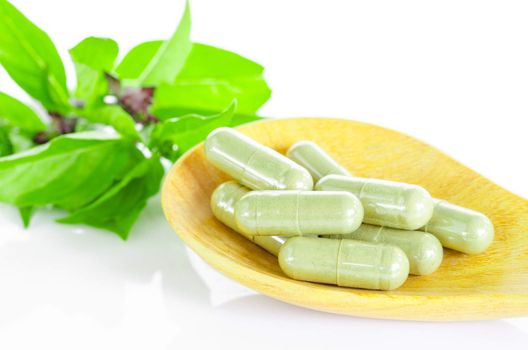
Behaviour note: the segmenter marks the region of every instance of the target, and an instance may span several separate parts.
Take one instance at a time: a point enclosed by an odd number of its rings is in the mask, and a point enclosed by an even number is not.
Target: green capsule
[[[349,172],[335,161],[334,159],[315,143],[310,141],[299,141],[290,147],[287,153],[287,156],[294,161],[308,170],[316,182],[323,177],[331,174],[351,176]]]
[[[319,191],[253,191],[242,197],[235,206],[235,215],[238,227],[248,235],[268,236],[280,234],[282,236],[303,236],[317,234],[344,234],[352,232],[360,226],[363,216],[363,209],[357,197],[347,192]]]
[[[352,177],[348,177],[340,175],[329,175],[319,180],[316,186],[316,190],[331,191],[347,191],[357,196],[360,200],[364,209],[364,222],[375,225],[410,230],[415,230],[423,226],[430,220],[433,210],[433,202],[429,193],[420,186],[383,180]]]
[[[288,240],[282,247],[279,254],[279,263],[282,270],[285,274],[293,279],[330,284],[334,284],[340,286],[370,289],[389,290],[395,289],[402,285],[408,277],[409,269],[409,262],[404,252],[398,247],[382,244],[378,244],[346,239],[339,240],[333,239],[302,237],[295,237]]]
[[[233,181],[228,181],[218,186],[212,194],[210,203],[213,214],[217,219],[237,232],[241,232],[236,223],[234,209],[236,202],[243,196],[249,192],[249,189]],[[277,257],[280,248],[285,240],[284,238],[275,236],[254,236],[241,233],[244,236]]]
[[[251,239],[253,242],[275,256],[278,256],[280,249],[285,242],[287,238],[279,236],[252,236]]]
[[[211,197],[210,204],[214,216],[220,221],[234,230],[238,231],[235,218],[234,207],[240,198],[249,192],[247,188],[234,181],[228,181],[219,185],[214,191]]]
[[[231,128],[223,127],[215,130],[209,134],[205,142],[205,156],[218,168],[234,178],[242,184],[251,189],[262,190],[312,190],[314,181],[308,171],[288,158],[273,150],[256,142],[248,137]]]
[[[408,258],[410,265],[410,273],[414,275],[427,275],[432,273],[440,266],[443,256],[443,251],[442,246],[438,239],[433,235],[424,232],[393,229],[385,227],[363,224],[355,231],[349,234],[343,235],[332,235],[324,237],[338,239],[351,239],[365,241],[373,243],[382,243],[396,246],[402,249]]]
[[[483,252],[489,247],[493,240],[494,236],[494,228],[490,219],[483,214],[476,211],[458,206],[445,201],[434,199],[434,211],[431,219],[421,230],[432,234],[437,237],[444,247],[450,248],[468,254],[475,254]]]

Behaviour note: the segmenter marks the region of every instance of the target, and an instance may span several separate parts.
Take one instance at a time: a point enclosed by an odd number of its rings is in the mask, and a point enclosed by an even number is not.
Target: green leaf
[[[8,136],[12,146],[13,153],[16,153],[27,150],[33,147],[34,145],[32,138],[33,135],[17,128],[11,128],[9,131]]]
[[[270,98],[271,91],[263,77],[263,66],[232,52],[201,44],[194,44],[186,63],[174,83],[161,85],[155,90],[154,103],[150,111],[159,118],[164,119],[192,112],[205,113],[217,113],[235,98],[238,102],[238,113],[252,115]]]
[[[122,239],[127,239],[129,232],[145,205],[148,199],[159,191],[160,184],[164,171],[162,166],[158,157],[153,157],[139,162],[120,182],[116,184],[91,204],[74,212],[68,216],[57,221],[61,223],[74,224],[86,224],[117,233]]]
[[[244,124],[264,119],[266,118],[264,117],[253,114],[243,114],[237,113],[232,117],[231,122],[228,126],[233,127]]]
[[[55,47],[48,35],[34,24],[6,0],[0,0],[0,62],[14,81],[30,95],[41,102],[47,110],[64,113],[68,110],[68,92],[66,84],[66,77],[63,64]]]
[[[35,145],[32,139],[32,134],[19,129],[19,128],[2,125],[0,124],[0,157],[6,156],[15,153],[20,152],[31,148]]]
[[[129,51],[115,69],[115,72],[120,79],[127,79],[129,80],[138,79],[149,63],[154,57],[164,42],[163,40],[158,40],[156,41],[150,41],[142,43],[136,46]]]
[[[9,125],[14,126],[26,131],[33,132],[37,132],[46,129],[46,126],[36,113],[32,109],[16,99],[4,93],[0,92],[0,120],[4,120]]]
[[[70,210],[81,207],[92,201],[105,191],[118,179],[122,178],[132,165],[143,157],[141,153],[132,142],[124,140],[116,135],[110,135],[99,132],[86,132],[59,136],[48,143],[23,152],[0,158],[0,201],[10,203],[20,207],[31,206],[41,206],[51,204]]]
[[[170,39],[164,42],[145,68],[138,79],[140,86],[157,86],[164,82],[172,83],[184,65],[187,58],[191,50],[192,44],[190,40],[191,21],[190,8],[187,0],[183,15],[176,30]]]
[[[95,70],[102,71],[111,71],[118,53],[118,45],[114,40],[107,38],[89,37],[84,39],[78,44],[76,46],[69,50],[71,56],[74,62],[87,66]]]
[[[135,127],[135,122],[131,116],[121,107],[117,105],[105,105],[100,107],[96,107],[92,109],[82,110],[78,113],[83,117],[92,122],[104,124],[112,126],[116,131],[125,136],[135,139],[139,139],[139,134]]]
[[[31,217],[33,216],[35,209],[35,208],[30,206],[28,207],[19,207],[19,213],[23,223],[24,227],[24,228],[28,228],[30,223]]]
[[[13,148],[9,138],[9,128],[4,126],[0,126],[0,157],[5,157],[3,156],[9,155],[13,153]]]
[[[233,101],[229,107],[220,113],[216,115],[206,117],[194,114],[176,118],[169,119],[159,124],[157,124],[151,135],[151,146],[159,148],[160,152],[166,157],[174,161],[189,149],[203,140],[210,132],[219,127],[230,125],[233,116],[236,110],[236,101]]]
[[[77,78],[77,88],[75,94],[76,97],[82,100],[89,106],[101,102],[103,97],[108,93],[108,83],[103,73],[112,71],[113,66],[118,53],[118,45],[114,40],[105,38],[89,37],[82,41],[69,51],[75,66]]]

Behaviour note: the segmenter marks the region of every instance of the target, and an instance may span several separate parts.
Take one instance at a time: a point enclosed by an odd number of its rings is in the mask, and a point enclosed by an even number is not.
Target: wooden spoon
[[[229,177],[210,164],[204,156],[202,143],[185,154],[173,167],[166,177],[162,192],[162,203],[166,217],[173,228],[188,246],[212,266],[240,283],[271,297],[300,306],[328,312],[376,318],[416,320],[461,320],[501,318],[528,314],[528,201],[509,192],[430,146],[416,139],[382,127],[347,120],[311,118],[272,119],[243,126],[238,129],[259,142],[284,153],[290,145],[299,140],[312,140],[329,152],[334,158],[357,176],[379,178],[418,184],[428,189],[434,197],[446,199],[453,203],[480,211],[488,215],[494,224],[496,232],[495,240],[485,253],[471,256],[446,249],[443,263],[436,272],[428,276],[411,276],[401,288],[388,292],[355,289],[293,280],[282,274],[276,258],[218,221],[212,215],[209,204],[212,191]]]

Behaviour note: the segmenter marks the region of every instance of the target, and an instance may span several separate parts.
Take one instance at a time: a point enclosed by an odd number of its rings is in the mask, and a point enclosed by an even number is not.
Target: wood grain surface
[[[528,201],[511,193],[432,147],[416,139],[386,128],[347,120],[315,118],[294,118],[290,119],[272,119],[241,126],[239,130],[259,142],[284,153],[290,145],[300,140],[312,140],[321,146],[340,163],[357,176],[378,178],[417,184],[423,186],[435,197],[485,213],[494,223],[496,235],[491,247],[483,254],[472,256],[445,249],[444,261],[436,272],[428,276],[411,276],[401,288],[389,292],[354,289],[292,280],[282,273],[275,257],[222,224],[213,217],[209,204],[211,194],[216,186],[229,178],[209,163],[204,156],[203,145],[199,145],[180,158],[167,175],[162,191],[162,203],[166,217],[175,231],[187,245],[213,267],[235,280],[268,296],[293,304],[322,311],[374,318],[417,320],[456,320],[489,319],[523,315],[528,315]]]

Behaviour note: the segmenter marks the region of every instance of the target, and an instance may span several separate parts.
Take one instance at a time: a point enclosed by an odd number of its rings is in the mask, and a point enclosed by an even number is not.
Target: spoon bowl
[[[229,277],[263,294],[295,305],[328,312],[374,318],[414,320],[461,320],[492,319],[524,315],[528,315],[528,201],[511,193],[432,147],[414,138],[386,128],[348,120],[319,118],[293,118],[289,119],[271,119],[240,126],[238,130],[259,142],[284,154],[293,143],[302,140],[310,140],[317,143],[342,165],[355,175],[417,184],[427,189],[433,197],[445,199],[453,203],[482,212],[491,219],[495,227],[495,240],[487,251],[478,255],[468,255],[446,249],[443,262],[436,272],[427,276],[410,276],[403,286],[394,291],[375,291],[349,288],[292,280],[282,272],[275,257],[215,219],[209,205],[211,195],[216,186],[230,178],[218,170],[204,158],[203,143],[195,147],[178,160],[167,175],[162,190],[162,203],[165,214],[172,227],[185,243],[209,264]]]

